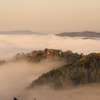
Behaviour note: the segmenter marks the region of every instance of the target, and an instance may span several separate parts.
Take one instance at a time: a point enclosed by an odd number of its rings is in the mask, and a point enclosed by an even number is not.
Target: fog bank
[[[44,87],[40,87],[29,91],[23,91],[23,93],[17,97],[20,99],[27,100],[33,100],[33,98],[36,98],[36,100],[100,100],[100,85],[98,84],[90,84],[88,85],[80,86],[72,87],[68,87],[63,90],[55,90],[45,86]]]
[[[0,100],[12,100],[13,96],[19,96],[22,92],[23,94],[23,92],[25,88],[26,87],[34,80],[38,78],[38,77],[44,73],[48,72],[49,71],[54,68],[60,67],[62,65],[61,62],[46,61],[42,61],[44,62],[41,62],[37,64],[27,63],[27,62],[7,63],[1,66],[0,67]]]
[[[26,91],[24,90],[26,86],[27,86],[34,80],[44,73],[48,72],[49,71],[54,68],[60,67],[61,65],[61,63],[60,62],[56,62],[44,61],[38,64],[33,64],[25,62],[15,63],[7,63],[1,66],[0,67],[0,100],[12,100],[13,98],[13,96],[17,96],[19,99],[19,100],[23,99],[24,100],[31,100],[34,98],[36,98],[38,100],[67,100],[65,99],[72,100],[99,100],[100,98],[100,89],[99,91],[100,86],[92,85],[94,86],[84,86],[72,88],[66,88],[65,90],[61,90],[57,91],[47,87],[43,87],[30,91]],[[30,52],[33,50],[42,50],[46,48],[55,49],[60,49],[64,51],[68,50],[72,50],[74,52],[87,54],[93,52],[100,52],[100,40],[98,39],[95,40],[91,39],[70,38],[68,37],[59,37],[52,35],[8,35],[10,36],[4,35],[0,35],[0,48],[1,46],[0,55],[0,60],[7,59],[14,56],[16,53],[25,52],[25,53]]]
[[[100,50],[100,42],[99,44],[100,40],[99,39],[93,40],[95,39],[85,39],[77,38],[63,37],[59,37],[52,35],[0,35],[0,48],[1,46],[0,55],[0,59],[5,59],[11,57],[17,53],[20,52],[31,52],[33,50],[42,50],[46,48],[55,49],[60,49],[65,51],[66,50],[72,50],[74,52],[87,54],[93,52],[99,52]]]
[[[1,66],[0,67],[0,100],[12,100],[13,98],[13,96],[15,96],[20,100],[33,100],[33,98],[36,98],[36,100],[67,100],[65,99],[72,100],[100,100],[100,84],[93,84],[77,86],[68,86],[66,87],[62,90],[54,90],[54,89],[47,86],[38,87],[34,89],[30,90],[26,90],[25,87],[27,87],[31,82],[37,78],[42,74],[47,72],[54,68],[61,66],[61,64],[60,62],[56,62],[44,61],[38,64],[33,64],[24,62],[16,63],[8,63]]]

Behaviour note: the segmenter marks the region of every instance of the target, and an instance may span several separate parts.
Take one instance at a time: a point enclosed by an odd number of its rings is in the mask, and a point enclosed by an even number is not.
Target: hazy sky
[[[72,31],[80,31],[87,30],[100,31],[100,0],[0,0],[0,31],[13,30],[17,30],[21,29],[23,30],[27,29],[39,32],[53,32]]]

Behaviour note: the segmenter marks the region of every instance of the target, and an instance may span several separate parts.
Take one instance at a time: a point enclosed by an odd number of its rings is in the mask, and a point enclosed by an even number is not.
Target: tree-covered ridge
[[[47,48],[43,50],[35,50],[29,53],[26,53],[26,54],[22,52],[23,53],[20,53],[16,54],[13,58],[13,60],[17,61],[21,60],[25,60],[31,62],[39,62],[46,59],[49,59],[57,61],[64,61],[66,63],[70,63],[76,61],[76,60],[81,58],[82,56],[82,54],[74,53],[71,51],[70,50],[64,51],[59,50],[55,49],[47,49]]]
[[[80,59],[75,61],[75,62],[65,65],[57,69],[54,69],[49,72],[44,74],[41,76],[36,80],[32,82],[29,86],[29,88],[34,88],[35,86],[48,85],[53,87],[57,89],[65,87],[69,85],[77,85],[81,84],[94,83],[100,82],[100,53],[91,53],[91,54],[84,56]]]

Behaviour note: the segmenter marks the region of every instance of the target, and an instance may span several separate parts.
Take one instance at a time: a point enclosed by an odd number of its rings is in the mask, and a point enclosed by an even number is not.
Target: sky
[[[100,0],[0,0],[0,31],[4,31],[19,30],[26,30],[26,29],[38,32],[53,33],[57,33],[67,31],[82,31],[87,30],[96,31],[100,31],[100,27],[99,29],[100,23]]]

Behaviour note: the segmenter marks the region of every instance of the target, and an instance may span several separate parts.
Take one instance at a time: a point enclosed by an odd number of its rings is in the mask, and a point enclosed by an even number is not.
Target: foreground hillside
[[[100,81],[100,53],[93,53],[86,55],[75,53],[69,50],[65,51],[63,51],[55,49],[47,49],[47,48],[43,50],[36,50],[29,53],[19,53],[14,56],[12,60],[9,61],[14,62],[24,61],[22,60],[26,61],[25,62],[38,63],[45,60],[51,61],[49,62],[52,63],[52,61],[55,61],[56,63],[61,61],[62,62],[61,67],[57,67],[52,70],[48,72],[46,71],[45,73],[43,72],[39,78],[35,80],[33,78],[33,82],[27,87],[30,89],[31,89],[38,86],[48,85],[56,89],[61,89],[66,87],[70,85],[76,85],[92,83],[99,83]],[[0,62],[1,65],[6,63],[8,61],[4,61],[4,60]],[[42,64],[41,66],[46,66]]]
[[[54,69],[47,73],[45,73],[37,79],[30,84],[28,88],[33,88],[37,86],[48,85],[57,89],[60,89],[65,87],[69,85],[77,85],[82,84],[95,83],[99,83],[100,81],[100,53],[91,53],[91,54],[84,56],[80,59],[75,61],[76,62],[73,62],[69,64],[67,64],[57,69]]]

